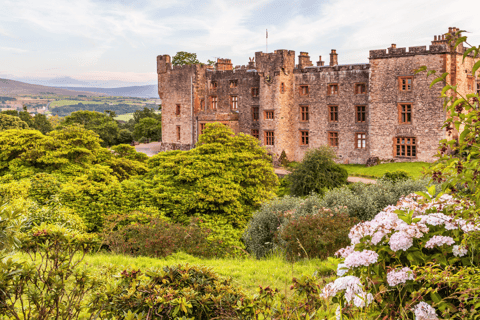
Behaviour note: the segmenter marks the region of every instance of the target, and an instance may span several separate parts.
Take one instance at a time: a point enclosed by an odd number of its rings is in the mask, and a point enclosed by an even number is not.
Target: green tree
[[[189,53],[184,51],[180,51],[173,57],[172,62],[173,65],[184,65],[199,64],[200,62],[197,58],[197,54],[195,53]]]
[[[143,118],[135,125],[133,135],[136,140],[140,140],[142,137],[151,139],[157,141],[161,140],[161,135],[162,131],[161,122],[153,118]]]
[[[34,128],[45,134],[53,130],[53,126],[52,125],[45,115],[41,114],[36,114],[33,118],[33,128]]]
[[[305,196],[313,192],[322,195],[326,189],[331,189],[346,184],[348,176],[347,171],[333,161],[336,157],[335,150],[328,146],[323,146],[317,149],[311,149],[307,151],[302,162],[298,165],[292,173],[287,176],[290,183],[290,189],[291,195],[298,196]]]
[[[0,116],[0,130],[17,129],[24,129],[28,128],[28,125],[18,117],[12,115],[1,113]]]
[[[144,107],[144,109],[135,111],[133,115],[133,119],[135,124],[139,123],[141,119],[146,118],[152,118],[161,121],[161,114],[157,114],[153,108]]]
[[[61,125],[66,126],[77,124],[84,126],[86,129],[91,130],[98,134],[102,142],[102,146],[110,146],[116,144],[117,139],[119,132],[118,124],[113,118],[105,114],[93,111],[76,111],[69,116],[65,117]]]
[[[144,177],[153,184],[152,189],[157,205],[164,213],[178,221],[185,221],[192,216],[207,215],[213,217],[221,217],[236,227],[244,226],[250,217],[252,212],[259,207],[262,202],[273,197],[278,183],[278,179],[274,172],[270,157],[265,149],[259,145],[258,140],[249,135],[241,133],[235,135],[230,128],[218,123],[207,125],[197,144],[196,148],[188,151],[173,151],[160,153],[149,160],[150,172]]]

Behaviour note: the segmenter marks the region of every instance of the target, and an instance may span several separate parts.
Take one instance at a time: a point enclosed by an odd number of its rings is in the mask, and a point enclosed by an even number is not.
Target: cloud
[[[16,53],[25,53],[30,51],[28,50],[18,48],[6,47],[0,47],[0,50],[3,51],[11,52]]]
[[[88,80],[107,81],[116,80],[120,81],[143,82],[149,82],[157,80],[157,76],[156,72],[138,73],[140,72],[126,72],[104,71],[97,71],[93,72],[87,72],[76,75],[75,78],[79,80]]]

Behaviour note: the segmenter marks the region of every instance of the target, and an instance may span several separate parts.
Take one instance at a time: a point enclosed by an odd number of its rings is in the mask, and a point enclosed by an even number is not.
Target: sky
[[[339,64],[368,63],[368,50],[388,48],[393,42],[399,47],[429,45],[434,36],[447,32],[449,27],[456,27],[468,31],[469,42],[477,46],[480,42],[480,27],[478,20],[480,0],[333,0],[329,1],[291,0],[140,0],[0,0],[0,78],[17,79],[46,79],[70,77],[82,82],[107,81],[114,83],[156,84],[156,56],[166,54],[173,56],[179,51],[195,52],[202,63],[219,57],[232,59],[233,65],[246,65],[256,51],[266,51],[265,29],[268,29],[268,50],[285,49],[309,52],[314,65],[320,54],[328,65],[330,49],[337,49]]]

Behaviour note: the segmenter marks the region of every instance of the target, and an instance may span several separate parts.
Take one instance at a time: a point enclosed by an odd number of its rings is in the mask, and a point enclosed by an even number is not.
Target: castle
[[[470,55],[462,64],[462,56],[466,49],[461,44],[454,50],[443,35],[435,36],[428,49],[424,46],[397,48],[394,43],[387,49],[370,51],[368,64],[339,65],[336,49],[331,51],[328,67],[320,57],[314,66],[307,52],[300,52],[296,65],[294,50],[276,50],[272,53],[257,52],[247,65],[233,67],[230,59],[218,59],[215,67],[200,64],[179,66],[172,66],[170,55],[157,56],[158,89],[162,104],[162,144],[165,150],[174,149],[188,150],[194,146],[206,123],[219,122],[232,128],[234,132],[242,132],[254,136],[273,154],[280,155],[284,150],[289,160],[301,161],[307,149],[326,144],[334,147],[340,160],[345,163],[365,163],[370,156],[401,161],[434,161],[439,140],[458,138],[458,132],[453,132],[449,137],[442,127],[446,114],[440,96],[444,83],[440,82],[429,88],[433,77],[427,78],[426,72],[415,74],[414,70],[424,65],[437,71],[437,76],[448,71],[447,82],[458,87],[458,91],[463,94],[480,91],[480,80],[469,72],[476,60]],[[449,27],[449,33],[453,35],[460,29]]]

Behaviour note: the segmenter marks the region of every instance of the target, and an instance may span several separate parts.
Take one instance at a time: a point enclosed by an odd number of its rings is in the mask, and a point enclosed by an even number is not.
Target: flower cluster
[[[404,284],[408,280],[414,280],[414,276],[413,272],[410,268],[406,267],[404,267],[398,271],[394,270],[389,271],[387,275],[387,281],[390,287],[391,286],[395,286],[399,284]]]
[[[466,255],[468,251],[467,247],[456,245],[452,247],[452,253],[457,257],[462,257]]]
[[[424,302],[419,302],[413,309],[415,315],[415,319],[418,320],[434,320],[438,319],[435,309],[428,304]]]
[[[456,242],[451,237],[447,236],[440,236],[436,235],[426,242],[425,247],[426,248],[432,249],[436,246],[441,246],[446,244],[448,245],[452,245]]]
[[[359,278],[354,276],[347,276],[338,278],[332,283],[327,284],[322,290],[320,294],[321,298],[327,299],[334,296],[339,292],[345,291],[344,296],[348,303],[352,303],[358,307],[364,307],[369,305],[373,300],[373,294],[364,292],[362,284]]]
[[[368,266],[378,261],[378,255],[376,252],[369,250],[365,250],[360,252],[356,251],[353,252],[346,257],[344,262],[346,267],[349,268],[363,266]]]

